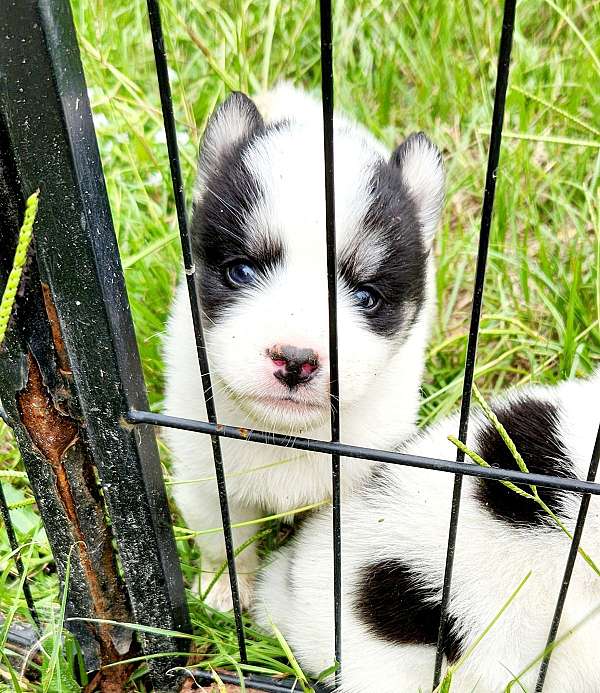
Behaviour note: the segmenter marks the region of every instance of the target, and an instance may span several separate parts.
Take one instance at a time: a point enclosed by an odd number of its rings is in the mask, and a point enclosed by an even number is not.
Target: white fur
[[[455,673],[451,690],[457,693],[504,691],[510,680],[543,652],[570,547],[569,537],[554,527],[517,527],[497,519],[480,504],[475,495],[477,481],[472,477],[464,477],[449,614],[456,619],[467,647],[481,634],[530,570],[530,578],[504,614]],[[342,504],[342,641],[343,645],[341,693],[414,693],[431,690],[435,652],[434,646],[396,645],[376,637],[357,616],[353,601],[360,570],[374,561],[398,558],[416,571],[422,584],[440,596],[444,567],[453,481],[452,474],[393,465],[390,486],[384,490],[371,482]],[[304,670],[315,675],[333,663],[333,614],[331,509],[325,509],[306,521],[296,538],[289,542],[263,571],[258,583],[256,616],[265,629],[277,624]],[[531,387],[528,393],[558,405],[560,412],[560,435],[580,479],[586,477],[598,424],[599,376],[591,380],[566,382],[555,388]],[[548,693],[589,693],[600,691],[600,669],[598,662],[599,611],[554,650],[544,689]],[[559,639],[600,605],[600,577],[578,556],[558,635]],[[407,453],[454,460],[456,451],[446,435],[458,433],[457,414],[437,424],[407,445]],[[600,502],[593,495],[581,546],[600,564]],[[561,516],[569,530],[573,531],[581,496],[573,494],[566,498]],[[538,671],[537,664],[520,679],[526,691],[533,692]],[[468,439],[471,447],[482,424],[481,414],[472,414]],[[512,692],[524,690],[516,683]]]
[[[223,423],[325,439],[329,439],[327,291],[326,287],[324,170],[320,102],[286,85],[258,99],[267,120],[285,117],[294,124],[257,141],[245,154],[247,167],[270,193],[265,201],[246,223],[256,236],[271,232],[285,245],[285,269],[273,275],[261,290],[241,299],[215,326],[204,320],[218,418]],[[427,300],[411,331],[389,339],[368,331],[341,287],[338,311],[342,441],[387,449],[413,432],[430,315],[433,305],[431,260],[427,270]],[[331,486],[330,458],[322,455],[221,439],[232,523],[253,519],[275,512],[282,513],[329,498]],[[390,154],[365,129],[341,117],[335,117],[335,173],[337,242],[340,249],[359,232],[358,224],[369,200],[368,183],[374,164]],[[221,526],[210,439],[206,436],[170,429],[163,433],[173,454],[174,495],[187,526],[197,531]],[[186,287],[178,286],[165,344],[167,379],[165,411],[169,414],[197,419],[206,419]],[[315,349],[323,366],[313,380],[298,392],[296,404],[280,402],[285,387],[275,380],[264,350],[280,343]],[[203,585],[226,558],[221,531],[197,538],[202,554]],[[236,562],[239,573],[246,576],[241,587],[243,604],[249,604],[252,575],[257,566],[254,544],[242,552]],[[369,472],[369,463],[346,460],[342,488],[347,491]],[[217,143],[222,146],[228,128],[233,139],[243,136],[246,126],[222,119],[212,124],[218,132]],[[224,610],[232,605],[225,575],[208,600]],[[237,547],[258,530],[257,525],[233,530]],[[204,195],[211,194],[201,170],[194,203],[201,204]],[[380,258],[381,250],[374,246],[359,260],[367,264]],[[440,161],[431,172],[434,186],[443,184]],[[219,149],[212,146],[208,159],[201,155],[201,162],[217,158]]]

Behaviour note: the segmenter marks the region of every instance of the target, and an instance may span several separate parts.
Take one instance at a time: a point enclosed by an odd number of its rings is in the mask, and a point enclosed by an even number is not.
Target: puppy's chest
[[[282,513],[330,499],[331,494],[331,456],[285,448],[272,448],[268,446],[256,444],[247,444],[243,446],[229,440],[223,449],[227,479],[228,490],[246,504],[257,505],[271,513]],[[353,485],[360,470],[352,469],[349,465],[342,477],[342,485],[345,490]]]

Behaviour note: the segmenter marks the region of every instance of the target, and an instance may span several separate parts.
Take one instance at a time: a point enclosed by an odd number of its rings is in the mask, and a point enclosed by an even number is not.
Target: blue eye
[[[228,281],[232,287],[236,288],[242,286],[247,286],[253,284],[257,279],[257,273],[255,268],[249,262],[236,262],[227,266],[225,274]]]
[[[375,310],[380,305],[381,297],[378,292],[371,288],[363,286],[364,287],[359,287],[354,290],[353,295],[356,305],[367,311]]]

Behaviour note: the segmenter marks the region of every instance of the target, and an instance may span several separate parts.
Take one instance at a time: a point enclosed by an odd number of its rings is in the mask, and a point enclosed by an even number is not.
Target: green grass
[[[477,384],[487,394],[527,381],[550,383],[590,372],[600,361],[598,266],[600,262],[600,97],[600,4],[582,1],[522,0],[519,4],[493,224],[477,368]],[[413,130],[424,130],[443,149],[448,173],[447,204],[436,245],[438,307],[427,364],[422,420],[426,424],[459,404],[484,177],[501,13],[500,3],[478,2],[351,0],[335,3],[335,49],[336,102],[392,146]],[[152,407],[161,407],[163,376],[160,348],[168,307],[181,266],[176,223],[145,2],[74,0],[74,11],[118,239]],[[209,114],[228,89],[256,90],[284,78],[316,90],[320,84],[317,0],[163,0],[162,8],[186,190],[191,191],[198,142]],[[60,630],[61,606],[50,552],[33,504],[12,511],[20,541],[33,547],[24,551],[30,580],[52,640]],[[210,612],[197,600],[190,601],[199,648],[212,666],[230,666],[237,655],[231,617]],[[252,631],[249,651],[253,662],[264,671],[293,672],[278,641]],[[0,561],[0,612],[26,614],[11,560]],[[65,653],[73,644],[62,650],[49,645],[41,679],[47,690],[57,690],[58,674],[49,680],[49,661],[68,679],[71,667]],[[1,477],[11,503],[30,502],[31,492],[20,475]],[[5,472],[21,469],[6,430],[0,428],[0,467]],[[185,578],[191,583],[197,555],[186,538],[178,540]],[[8,553],[5,532],[0,535],[2,556]],[[26,691],[41,687],[21,684]]]

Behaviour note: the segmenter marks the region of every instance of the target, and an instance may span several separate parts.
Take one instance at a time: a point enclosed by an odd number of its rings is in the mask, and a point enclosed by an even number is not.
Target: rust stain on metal
[[[185,679],[180,689],[180,693],[190,693],[191,691],[195,691],[200,690],[194,679],[190,677]]]
[[[80,441],[79,423],[57,410],[50,394],[44,383],[40,369],[34,357],[29,352],[28,359],[28,383],[17,397],[21,419],[33,444],[52,467],[56,481],[56,491],[70,524],[77,546],[78,554],[93,605],[94,615],[99,618],[114,618],[113,601],[102,587],[91,558],[79,520],[73,492],[64,462],[66,452]],[[127,666],[116,666],[99,672],[94,679],[94,687],[85,687],[90,691],[100,690],[104,693],[116,693],[123,690],[131,669]],[[102,662],[117,662],[120,658],[111,636],[111,627],[102,623],[96,627]],[[102,562],[105,573],[113,578],[113,584],[118,584],[118,578],[110,549],[107,543],[108,550],[102,551]],[[93,484],[93,474],[88,474],[89,481]]]
[[[49,286],[43,282],[41,284],[44,304],[48,318],[53,342],[57,356],[58,365],[61,373],[66,376],[71,376],[72,372],[69,360],[60,329],[60,325],[57,312],[52,297]]]
[[[123,693],[123,691],[128,690],[127,682],[134,669],[134,665],[130,664],[99,671],[82,690],[82,693],[93,693],[97,691],[104,693]],[[113,673],[116,669],[117,673]]]
[[[63,454],[79,439],[79,427],[72,419],[63,415],[55,408],[49,393],[44,384],[41,372],[33,356],[29,353],[28,360],[29,373],[27,385],[18,396],[18,401],[22,419],[34,445],[50,463],[58,474]]]
[[[130,423],[126,418],[122,416],[119,420],[119,424],[121,428],[127,431],[131,431],[135,428],[134,424]]]
[[[238,429],[241,435],[244,439],[247,439],[248,438],[250,433],[249,429],[243,427],[239,427]]]

